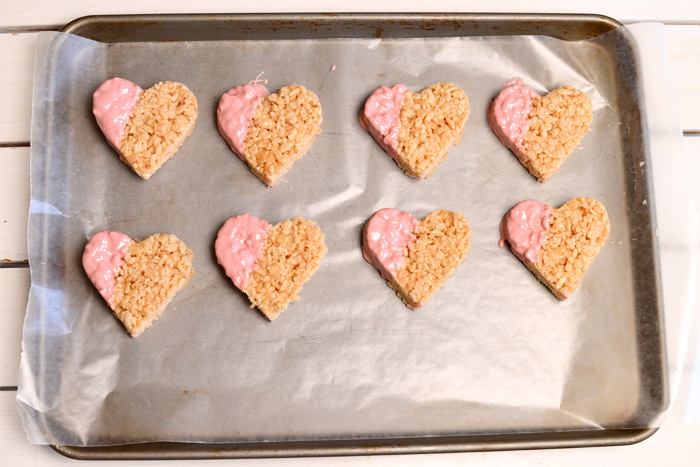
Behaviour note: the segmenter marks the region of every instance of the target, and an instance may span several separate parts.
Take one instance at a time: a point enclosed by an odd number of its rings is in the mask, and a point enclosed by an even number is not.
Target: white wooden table
[[[85,0],[3,0],[0,4],[0,260],[23,263],[27,260],[26,231],[29,202],[29,149],[32,82],[35,43],[37,31],[56,30],[73,19],[90,14],[283,12],[376,12],[381,11],[587,13],[605,14],[625,23],[644,21],[659,21],[664,23],[674,88],[678,97],[680,118],[684,134],[685,160],[695,206],[700,204],[700,0],[619,0],[590,0],[583,2],[556,0],[535,0],[528,2],[505,0],[487,2],[438,0],[431,2],[409,0],[380,3],[368,0],[352,2],[306,0],[294,3],[278,0],[250,2],[240,5],[222,0],[200,0],[196,2],[124,0],[107,4]],[[261,465],[468,465],[491,466],[512,465],[681,466],[700,465],[700,424],[679,427],[663,427],[649,439],[636,445],[619,447],[406,456],[370,456],[354,458],[239,460],[211,461],[218,465]],[[46,446],[30,446],[21,427],[15,403],[21,336],[30,280],[28,267],[0,268],[0,466],[55,466],[78,463],[61,456]],[[165,462],[169,465],[201,465],[199,461]],[[118,465],[137,465],[133,462]]]

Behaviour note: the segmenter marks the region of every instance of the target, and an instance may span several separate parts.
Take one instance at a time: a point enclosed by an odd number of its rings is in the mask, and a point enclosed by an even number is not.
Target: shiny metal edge
[[[269,38],[312,38],[335,32],[331,37],[393,38],[414,37],[417,32],[426,37],[503,35],[546,35],[565,40],[589,39],[624,26],[619,21],[604,15],[574,14],[405,14],[397,13],[345,14],[272,14],[201,14],[85,16],[68,23],[61,31],[103,42],[169,41],[192,40],[233,40],[237,39],[262,40]],[[368,440],[328,440],[289,442],[202,444],[198,443],[150,443],[92,447],[80,447],[51,444],[55,451],[67,457],[80,460],[154,460],[252,458],[395,454],[443,453],[590,447],[636,444],[652,436],[659,428],[642,428],[505,434]],[[662,406],[668,406],[667,391],[664,385]],[[304,30],[293,29],[301,24]]]
[[[104,42],[167,41],[194,40],[280,39],[339,38],[390,38],[413,37],[417,34],[428,37],[515,35],[546,35],[565,40],[579,40],[592,38],[623,26],[618,21],[603,15],[569,14],[474,14],[460,13],[418,14],[393,13],[317,14],[270,14],[214,14],[126,15],[88,16],[76,19],[63,27],[61,31]]]
[[[151,443],[97,447],[77,447],[58,445],[50,446],[57,452],[67,457],[79,460],[161,460],[298,457],[313,457],[447,453],[570,448],[611,446],[636,444],[652,436],[659,428],[643,429],[581,431],[495,435],[486,435],[378,440],[322,441],[225,444],[163,443]]]

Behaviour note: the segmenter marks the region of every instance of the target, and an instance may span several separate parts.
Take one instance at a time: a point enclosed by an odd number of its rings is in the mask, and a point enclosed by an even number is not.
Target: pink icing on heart
[[[487,113],[488,124],[504,146],[510,149],[522,163],[527,157],[522,144],[528,125],[528,120],[532,99],[539,95],[525,84],[518,78],[512,78],[494,99],[489,106]]]
[[[361,126],[372,135],[372,136],[392,159],[397,160],[399,128],[400,124],[399,119],[399,114],[407,87],[402,84],[397,84],[392,88],[382,85],[373,92],[367,100],[363,108],[359,118]]]
[[[232,150],[244,161],[245,142],[249,129],[250,123],[254,117],[261,100],[269,96],[269,92],[263,85],[252,83],[233,88],[221,96],[217,112],[217,121],[219,132],[229,145]]]
[[[127,80],[116,77],[104,82],[93,94],[93,112],[99,126],[109,143],[121,156],[122,154],[119,148],[119,142],[122,136],[126,124],[133,113],[140,94],[142,90],[139,86]]]
[[[390,280],[402,266],[410,245],[415,238],[415,233],[419,226],[419,221],[410,214],[394,209],[381,209],[373,214],[364,227],[362,237],[363,241],[362,248],[363,258],[374,266],[386,280]]]
[[[512,252],[523,262],[538,263],[540,250],[546,241],[546,235],[553,218],[551,206],[542,204],[534,200],[526,200],[517,204],[506,213],[501,222],[500,227],[501,238],[499,242],[499,247],[503,248],[506,240],[510,245]]]
[[[262,249],[270,227],[268,223],[249,214],[245,213],[227,220],[219,231],[215,243],[215,251],[218,262],[224,267],[227,276],[232,279],[234,285],[242,291],[246,289],[249,275],[253,270],[256,262],[262,258]]]
[[[88,242],[83,253],[82,262],[84,268],[91,281],[111,308],[116,278],[128,248],[134,240],[119,231],[107,230],[96,233]]]

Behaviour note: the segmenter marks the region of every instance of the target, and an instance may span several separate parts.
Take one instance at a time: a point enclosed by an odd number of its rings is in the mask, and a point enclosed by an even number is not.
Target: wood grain
[[[0,318],[0,366],[0,386],[17,386],[17,379],[21,345],[22,330],[29,291],[30,275],[28,268],[18,268],[14,269],[0,269]],[[0,466],[3,461],[0,457]]]
[[[700,130],[700,29],[700,25],[695,26],[665,26],[665,31],[671,75],[679,105],[679,116],[683,130]],[[700,158],[700,152],[695,154]]]
[[[22,261],[27,259],[27,223],[30,199],[29,180],[29,147],[21,148],[0,148],[0,260]]]
[[[3,104],[0,108],[0,142],[12,142],[29,141],[29,135],[31,115],[33,71],[36,40],[37,33],[29,33],[25,34],[0,34],[0,88],[0,100]]]

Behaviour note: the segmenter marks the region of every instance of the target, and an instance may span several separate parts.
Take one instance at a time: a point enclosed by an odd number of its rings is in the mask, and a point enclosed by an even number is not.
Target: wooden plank
[[[37,33],[26,33],[24,34],[0,34],[0,88],[0,100],[3,104],[0,110],[0,142],[8,142],[29,141],[32,95],[33,71],[36,40]]]
[[[27,305],[30,280],[29,268],[12,268],[10,269],[0,269],[0,321],[2,325],[0,329],[0,386],[17,386],[17,379],[19,362],[21,350],[21,338],[26,306]]]
[[[700,26],[665,26],[665,33],[671,74],[679,106],[679,115],[682,128],[688,130],[700,130],[700,85],[698,81],[700,74]]]
[[[29,148],[0,148],[0,260],[22,261],[27,259],[27,224],[30,199],[29,180]]]
[[[167,1],[163,0],[148,2],[140,0],[123,0],[119,2],[95,2],[91,0],[73,0],[61,3],[61,8],[55,8],[54,0],[34,0],[30,9],[25,0],[4,0],[3,13],[0,17],[0,27],[12,27],[28,25],[61,25],[84,15],[116,14],[193,13],[214,13],[299,12],[381,12],[394,9],[405,12],[452,12],[467,11],[472,12],[579,13],[585,11],[611,16],[619,20],[667,20],[700,21],[700,3],[694,0],[667,2],[661,8],[657,0],[622,1],[614,2],[607,0],[590,0],[584,4],[572,1],[550,0],[539,0],[535,2],[523,2],[519,0],[503,0],[496,2],[487,2],[456,0],[444,0],[436,2],[427,2],[420,0],[405,0],[392,6],[372,0],[357,0],[353,2],[306,0],[291,2],[280,0],[266,0],[255,2],[241,2],[233,4],[222,0],[205,0],[197,2]]]
[[[700,137],[685,137],[683,139],[685,151],[685,160],[687,168],[687,180],[688,180],[696,216],[700,223],[700,141]],[[700,228],[698,234],[700,237]]]

